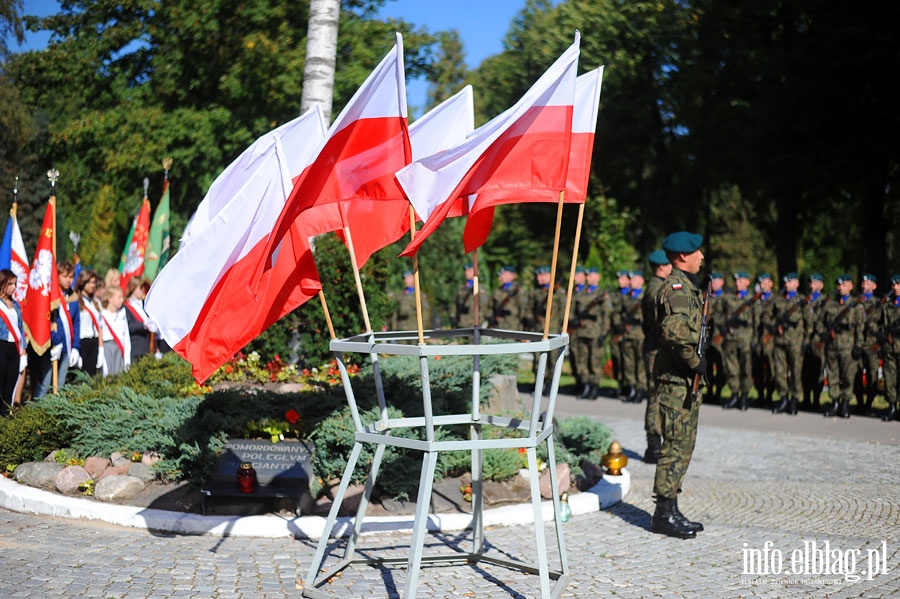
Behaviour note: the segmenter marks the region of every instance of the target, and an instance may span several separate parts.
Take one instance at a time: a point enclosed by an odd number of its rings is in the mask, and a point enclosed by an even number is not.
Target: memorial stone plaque
[[[312,476],[311,449],[306,443],[289,441],[274,443],[264,440],[230,439],[227,444],[215,467],[214,475],[216,479],[233,481],[238,468],[242,462],[251,462],[261,485],[275,480],[281,482],[295,482],[303,479],[307,480]]]

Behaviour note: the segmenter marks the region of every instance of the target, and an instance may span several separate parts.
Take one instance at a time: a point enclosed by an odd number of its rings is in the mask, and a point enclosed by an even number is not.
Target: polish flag
[[[407,256],[415,254],[423,242],[447,217],[457,198],[477,193],[467,225],[467,233],[477,211],[492,213],[493,206],[503,203],[530,201],[556,201],[560,192],[565,188],[570,147],[575,84],[579,54],[580,34],[576,33],[575,41],[515,105],[473,132],[465,142],[444,152],[420,159],[397,173],[397,178],[409,198],[414,198],[420,215],[426,221],[423,229],[400,255]],[[473,239],[464,238],[467,253],[478,246]],[[475,233],[484,234],[481,217],[476,223]]]
[[[28,282],[29,264],[23,240],[17,220],[16,202],[10,212],[10,217],[0,249],[0,268],[9,268],[17,275],[17,287],[12,298],[21,303],[24,299],[28,288]]]
[[[205,381],[216,369],[277,320],[317,294],[321,286],[306,236],[296,228],[288,229],[285,238],[290,240],[273,265],[259,280],[259,291],[251,292],[248,286],[265,254],[269,235],[297,178],[312,161],[325,132],[325,123],[320,108],[316,107],[290,123],[262,137],[223,172],[225,179],[217,178],[205,200],[206,206],[193,221],[197,224],[188,241],[157,276],[145,301],[145,309],[158,326],[164,339],[193,366],[193,375],[198,382]]]
[[[296,225],[300,231],[313,235],[347,228],[351,233],[358,266],[362,267],[374,252],[397,240],[409,229],[408,203],[393,174],[412,160],[408,127],[402,37],[398,32],[396,44],[364,82],[334,122],[316,154],[316,158],[293,188],[275,225],[269,240],[262,269],[269,270],[288,232]],[[299,244],[308,243],[301,235],[294,238]]]
[[[597,120],[603,71],[603,66],[577,77],[576,84],[574,110],[573,115],[571,149],[566,189],[564,199],[565,203],[582,203],[586,200]]]

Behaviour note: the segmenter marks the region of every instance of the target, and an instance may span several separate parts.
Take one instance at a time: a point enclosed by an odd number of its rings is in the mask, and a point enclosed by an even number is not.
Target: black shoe
[[[591,400],[597,400],[600,394],[600,385],[591,385],[590,391],[586,399]]]
[[[823,417],[833,417],[837,414],[839,405],[839,401],[836,399],[831,402],[831,403],[823,412]]]
[[[677,497],[673,500],[674,504],[674,510],[676,514],[681,520],[685,527],[696,532],[700,532],[704,530],[704,527],[702,523],[688,520],[680,511],[677,504]]]
[[[739,394],[732,394],[732,395],[727,402],[723,403],[723,409],[730,409],[735,408],[738,404],[740,398]]]
[[[586,399],[588,396],[590,392],[590,386],[589,384],[585,384],[582,389],[582,391],[576,396],[580,399]]]
[[[849,402],[848,398],[841,401],[840,412],[840,416],[843,418],[850,418],[850,413]]]
[[[789,401],[788,397],[783,397],[771,410],[773,414],[778,414],[783,412],[787,410]]]
[[[882,416],[882,420],[886,422],[892,421],[896,417],[897,413],[897,408],[896,404],[892,403],[889,407],[886,413]]]
[[[644,456],[644,462],[648,464],[657,464],[659,459],[661,447],[661,440],[660,436],[656,435],[647,434],[647,450]]]
[[[798,397],[791,396],[789,400],[788,415],[797,415],[798,411]]]
[[[543,384],[542,393],[543,396],[547,396],[549,397],[551,389],[551,381],[549,380],[545,380]]]
[[[634,387],[630,387],[629,392],[625,400],[628,403],[635,403],[638,396],[638,390]]]
[[[741,394],[740,401],[740,411],[747,411],[749,407],[749,392],[745,392]]]
[[[674,509],[674,499],[658,498],[655,512],[651,518],[651,524],[650,528],[652,532],[672,537],[684,539],[696,538],[696,531],[689,529],[678,516]]]

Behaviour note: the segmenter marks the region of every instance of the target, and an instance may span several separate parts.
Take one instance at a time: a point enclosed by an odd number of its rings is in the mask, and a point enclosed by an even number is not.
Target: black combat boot
[[[839,399],[834,399],[831,403],[823,412],[823,417],[833,417],[837,414],[839,405]]]
[[[658,498],[655,512],[651,518],[651,531],[660,534],[672,537],[684,539],[696,538],[696,532],[688,528],[679,517],[675,509],[675,500],[661,497]]]
[[[727,402],[723,403],[723,409],[731,409],[737,406],[740,399],[740,394],[736,392],[732,392],[731,396]]]
[[[681,520],[685,527],[695,532],[700,532],[704,530],[704,527],[702,523],[688,520],[685,516],[681,513],[677,503],[677,497],[673,500],[674,504],[674,510],[676,514]]]
[[[841,402],[840,409],[840,416],[843,418],[850,418],[850,414],[849,399],[844,398]]]
[[[788,415],[797,415],[798,411],[798,398],[794,396],[790,396],[789,400]]]
[[[582,391],[576,396],[580,399],[587,399],[588,395],[589,395],[591,390],[590,388],[590,384],[585,383],[583,386]]]
[[[600,394],[600,385],[591,385],[590,391],[586,399],[591,400],[597,400]]]
[[[740,401],[740,411],[747,411],[749,407],[749,392],[745,392],[741,394]]]
[[[651,434],[647,434],[647,449],[644,456],[644,462],[648,464],[657,464],[660,456],[661,444],[661,439],[659,435]]]
[[[874,402],[875,394],[873,393],[868,393],[866,397],[865,403],[862,410],[862,415],[867,416],[872,416],[872,407]]]
[[[882,416],[882,420],[886,422],[894,420],[897,414],[897,407],[896,403],[891,403],[886,413]]]
[[[787,410],[789,401],[789,396],[784,396],[771,410],[773,414],[778,414],[783,412]]]

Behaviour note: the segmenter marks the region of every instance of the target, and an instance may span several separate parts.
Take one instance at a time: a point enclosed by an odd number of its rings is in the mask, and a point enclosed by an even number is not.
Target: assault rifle
[[[712,284],[710,278],[704,298],[702,309],[700,333],[697,349],[697,355],[702,359],[706,353],[706,346],[708,341],[709,329],[710,298],[712,294]],[[701,375],[700,373],[695,373],[690,393],[685,399],[683,406],[684,409],[690,409],[694,401],[698,400]]]
[[[745,311],[759,299],[761,293],[756,293],[753,297],[741,304],[736,310],[719,329],[719,332],[713,338],[713,344],[718,346],[721,345],[725,333],[733,334],[735,327],[739,324],[740,318]]]
[[[629,326],[633,322],[628,322],[622,324],[612,338],[612,343],[619,343],[623,337],[624,333],[630,331]],[[629,310],[626,313],[630,321],[635,321],[635,317],[641,308],[641,300],[636,300]]]
[[[492,326],[497,326],[501,317],[511,314],[505,309],[506,305],[515,297],[519,294],[519,287],[515,284],[507,291],[507,295],[503,299],[498,306],[494,307],[491,319]]]
[[[800,301],[796,301],[791,302],[791,307],[785,312],[780,315],[775,325],[773,325],[773,331],[767,332],[761,337],[761,343],[764,345],[768,344],[772,339],[775,334],[780,337],[784,335],[784,330],[791,327],[789,318],[797,309],[800,305]]]
[[[837,331],[842,321],[850,309],[861,304],[862,300],[862,296],[859,296],[855,302],[848,302],[841,312],[835,317],[828,329],[826,334],[832,341],[836,339],[837,335]],[[824,346],[825,340],[824,338],[816,343],[816,348],[821,350]]]
[[[580,328],[580,322],[584,320],[588,320],[597,321],[597,315],[591,315],[590,312],[601,300],[605,300],[608,296],[607,291],[598,291],[595,297],[580,311],[576,314],[569,329]]]

